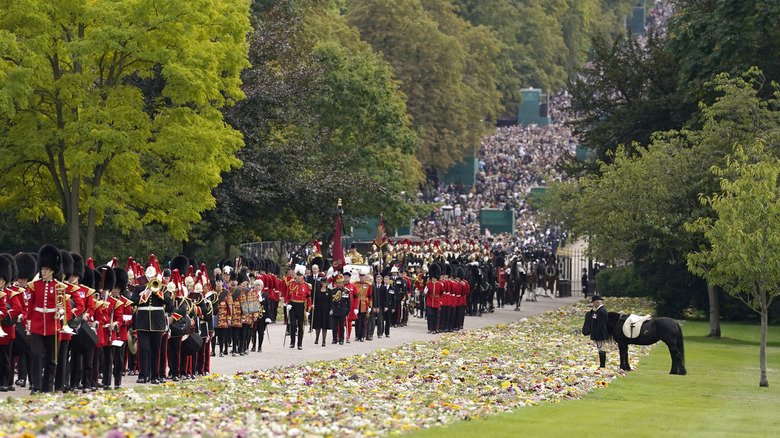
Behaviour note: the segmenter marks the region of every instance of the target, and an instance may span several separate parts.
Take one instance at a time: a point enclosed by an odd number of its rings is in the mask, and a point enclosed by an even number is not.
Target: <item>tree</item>
[[[738,145],[724,167],[713,167],[712,172],[720,178],[722,193],[702,197],[702,203],[711,206],[718,218],[699,218],[688,225],[691,231],[704,233],[709,245],[688,255],[688,265],[692,271],[719,285],[760,315],[761,325],[760,358],[760,387],[768,387],[766,356],[766,347],[769,306],[780,293],[780,237],[780,184],[780,160],[777,155],[766,150],[762,141],[758,141],[746,148]]]
[[[358,28],[362,39],[370,44],[393,68],[393,77],[400,82],[401,90],[407,97],[407,108],[420,142],[417,157],[426,169],[445,169],[462,160],[479,142],[489,123],[499,112],[499,95],[495,92],[497,78],[484,76],[495,71],[492,55],[497,49],[497,42],[486,32],[473,33],[468,30],[470,25],[454,15],[451,4],[439,1],[403,0],[359,0],[351,2],[346,14],[347,23]],[[475,77],[471,72],[477,72],[483,77]],[[474,65],[482,65],[481,70],[474,69]],[[470,53],[465,50],[479,48]]]
[[[125,234],[153,221],[162,224],[174,237],[185,240],[192,223],[200,219],[200,213],[214,205],[210,190],[219,183],[221,173],[241,164],[233,155],[243,145],[241,135],[224,123],[219,109],[243,97],[238,73],[247,65],[245,36],[249,28],[248,1],[204,0],[197,2],[179,0],[153,4],[135,1],[54,2],[34,0],[20,2],[4,0],[0,7],[4,12],[0,21],[0,141],[3,190],[0,194],[0,208],[14,210],[19,218],[36,221],[44,217],[66,224],[70,249],[93,255],[95,229],[108,216]],[[161,87],[140,87],[138,81],[157,80]]]
[[[612,154],[621,144],[629,154],[633,154],[634,144],[648,145],[654,132],[682,129],[696,109],[695,105],[683,104],[684,100],[677,91],[678,62],[675,56],[665,50],[665,40],[650,34],[643,46],[628,32],[611,39],[601,35],[592,38],[592,62],[580,70],[580,75],[574,77],[568,87],[572,97],[571,112],[577,117],[571,123],[574,133],[580,137],[580,146],[590,149],[594,159],[609,163],[614,159]],[[572,159],[566,169],[572,174],[600,171],[595,162],[579,163]]]
[[[743,78],[733,78],[723,75],[708,86],[722,94],[714,104],[701,106],[703,126],[700,130],[686,130],[657,133],[649,147],[634,146],[631,152],[621,147],[612,155],[609,163],[600,163],[599,172],[579,178],[576,182],[557,184],[550,187],[551,201],[547,214],[552,218],[558,218],[578,234],[589,236],[589,251],[603,259],[619,259],[638,263],[653,258],[679,264],[687,253],[698,251],[706,240],[703,233],[690,233],[684,224],[703,218],[711,218],[715,215],[710,207],[699,202],[700,195],[710,196],[719,192],[718,182],[709,170],[713,166],[723,166],[735,143],[748,144],[763,141],[773,149],[780,148],[780,114],[772,109],[774,100],[763,100],[758,96],[765,88],[764,79],[759,71],[753,70]],[[720,336],[717,285],[713,283],[709,286],[711,336]]]

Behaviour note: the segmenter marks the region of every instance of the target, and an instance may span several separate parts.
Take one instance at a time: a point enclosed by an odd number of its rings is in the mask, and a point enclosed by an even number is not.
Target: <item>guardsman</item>
[[[31,282],[38,272],[37,260],[29,253],[20,253],[13,256],[17,264],[18,276],[15,285],[22,293],[21,299],[23,306],[22,316],[18,318],[15,327],[20,334],[24,334],[27,323],[25,319],[27,312],[27,305],[31,291]],[[32,373],[32,356],[30,347],[27,336],[18,336],[12,349],[12,361],[18,357],[18,377],[15,383],[16,386],[25,387],[27,383],[28,378]]]
[[[304,282],[305,267],[301,265],[297,265],[295,269],[295,282],[289,292],[289,302],[287,305],[288,314],[290,322],[290,348],[295,348],[297,334],[297,348],[302,351],[302,343],[304,330],[303,325],[306,317],[306,313],[311,306],[311,288],[308,283]]]
[[[64,279],[67,286],[65,290],[65,308],[66,312],[62,327],[58,336],[58,351],[57,368],[55,373],[54,390],[68,392],[70,388],[69,351],[70,347],[71,335],[75,333],[69,326],[70,322],[76,323],[82,318],[78,317],[84,312],[84,302],[80,295],[77,293],[78,285],[69,281],[73,277],[74,265],[74,259],[68,251],[60,250],[61,256],[63,272],[63,276],[57,280]]]
[[[426,314],[428,330],[428,333],[434,333],[438,331],[438,322],[441,292],[442,288],[442,284],[439,280],[441,273],[441,267],[438,263],[434,263],[429,268],[429,273],[428,282],[425,287],[424,292],[425,296]]]
[[[102,303],[101,309],[103,313],[100,328],[104,342],[101,349],[102,383],[97,386],[106,389],[111,389],[111,380],[114,361],[115,348],[119,343],[117,340],[116,335],[123,316],[123,306],[118,299],[111,295],[115,286],[116,278],[113,268],[107,265],[103,265],[96,269],[102,275],[98,287]]]
[[[138,336],[138,353],[141,371],[137,382],[158,384],[160,380],[159,368],[162,336],[167,326],[168,318],[165,313],[173,310],[173,302],[172,297],[164,293],[161,275],[154,263],[150,263],[145,272],[145,284],[139,285],[134,288],[132,297],[133,305],[137,306],[137,312],[135,320],[135,326]],[[153,254],[150,258],[150,262],[156,262]]]
[[[15,333],[13,322],[18,315],[12,316],[13,308],[11,305],[11,294],[20,292],[12,286],[12,282],[16,280],[16,264],[14,258],[9,254],[0,254],[0,325],[2,329],[0,332],[0,391],[7,392],[10,385],[12,387],[13,376],[11,364],[11,352],[13,337]]]
[[[17,258],[8,256],[11,260],[7,261],[11,268],[11,277],[8,284],[5,289],[6,294],[5,298],[6,302],[6,306],[0,308],[5,314],[0,321],[1,329],[6,333],[5,337],[0,338],[0,345],[7,345],[7,347],[0,347],[0,352],[3,356],[0,359],[6,365],[5,372],[0,371],[0,391],[15,391],[14,382],[14,370],[12,366],[12,354],[15,342],[27,342],[23,340],[15,341],[16,335],[15,325],[20,321],[24,313],[25,309],[24,293],[26,288],[19,286],[19,276],[24,267],[21,270],[17,264]],[[35,269],[34,260],[31,261],[33,276]],[[27,272],[31,271],[28,267]],[[6,352],[3,348],[7,348]]]
[[[32,282],[26,317],[27,332],[31,334],[32,368],[31,383],[32,381],[31,394],[42,392],[52,392],[57,359],[56,352],[58,337],[65,311],[64,296],[66,286],[54,279],[62,272],[60,251],[54,246],[46,243],[38,252],[38,266],[41,279]]]

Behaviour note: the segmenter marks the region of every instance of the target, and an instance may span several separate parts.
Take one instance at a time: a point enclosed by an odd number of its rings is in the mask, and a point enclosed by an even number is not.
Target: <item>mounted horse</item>
[[[521,302],[525,294],[528,284],[526,271],[523,267],[522,261],[515,258],[511,264],[510,272],[508,278],[508,289],[511,299],[515,305],[515,311],[519,311],[520,309]]]
[[[555,297],[559,273],[554,257],[550,257],[547,261],[544,266],[544,276],[542,286],[544,290],[546,295],[549,293],[551,297]]]
[[[618,346],[620,361],[620,370],[631,371],[628,355],[628,345],[650,345],[663,341],[668,347],[672,362],[670,374],[684,375],[687,373],[684,363],[684,352],[683,335],[681,327],[674,319],[665,317],[653,318],[633,326],[628,316],[615,312],[608,312],[607,327],[609,333],[614,341]],[[590,335],[593,310],[586,312],[582,331],[582,335]]]

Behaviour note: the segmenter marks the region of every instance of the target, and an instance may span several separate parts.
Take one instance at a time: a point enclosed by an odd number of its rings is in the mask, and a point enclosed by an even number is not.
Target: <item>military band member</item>
[[[133,305],[137,306],[137,310],[135,327],[138,335],[138,353],[140,365],[140,373],[137,383],[145,383],[149,382],[156,384],[160,382],[159,366],[162,336],[167,326],[168,318],[165,313],[172,311],[173,307],[172,297],[163,293],[162,281],[155,267],[150,265],[145,272],[148,284],[135,286],[132,297]]]
[[[362,255],[358,251],[355,243],[350,244],[350,251],[346,257],[348,261],[347,263],[350,264],[360,265],[364,264],[364,260]]]
[[[308,283],[304,283],[304,277],[305,267],[298,265],[295,271],[295,283],[289,293],[289,302],[287,305],[288,314],[290,321],[290,348],[294,348],[296,343],[296,335],[297,337],[297,348],[301,351],[304,329],[303,327],[307,311],[311,306],[311,289]]]
[[[429,268],[429,278],[424,290],[425,296],[426,314],[428,330],[428,333],[434,333],[438,331],[438,322],[440,302],[440,297],[442,289],[442,284],[439,280],[441,273],[441,266],[435,262]]]
[[[239,274],[234,271],[230,274],[229,288],[231,297],[231,309],[230,316],[232,349],[231,354],[234,357],[241,355],[243,346],[241,337],[242,325],[241,293],[242,291],[239,285]],[[243,284],[245,274],[242,275],[241,281]]]

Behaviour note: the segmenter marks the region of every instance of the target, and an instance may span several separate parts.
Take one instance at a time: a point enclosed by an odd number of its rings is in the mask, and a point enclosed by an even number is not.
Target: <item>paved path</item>
[[[372,341],[357,342],[341,345],[330,344],[331,337],[329,332],[325,348],[314,344],[314,331],[310,335],[306,329],[304,336],[303,350],[289,349],[289,339],[284,340],[284,323],[269,324],[270,343],[266,336],[262,353],[250,352],[245,356],[212,357],[212,372],[220,374],[230,374],[240,371],[249,371],[283,366],[296,365],[319,360],[331,360],[370,352],[376,350],[395,347],[414,341],[422,341],[442,336],[427,334],[426,319],[412,317],[406,327],[390,328],[390,338],[385,337],[378,339],[375,335]],[[520,311],[514,311],[513,306],[495,309],[495,313],[488,313],[480,317],[466,317],[464,325],[465,330],[508,323],[543,313],[575,302],[581,299],[581,295],[573,297],[559,298],[554,299],[541,297],[535,302],[523,301]]]
[[[304,336],[303,350],[289,349],[289,339],[284,340],[284,324],[280,322],[268,326],[270,341],[266,336],[262,352],[250,352],[245,356],[212,357],[211,373],[226,374],[303,364],[309,362],[323,360],[331,360],[366,353],[380,349],[396,347],[409,342],[429,340],[443,335],[432,335],[427,333],[426,319],[412,317],[406,327],[391,328],[389,338],[385,337],[379,339],[375,336],[372,341],[357,342],[341,345],[330,344],[331,337],[329,332],[325,348],[314,344],[314,331],[309,335],[307,326]],[[523,301],[520,311],[514,311],[513,305],[495,309],[495,313],[488,313],[480,317],[466,317],[464,326],[466,330],[509,323],[530,317],[574,303],[583,297],[576,292],[574,297],[558,298],[539,296],[536,302]],[[136,381],[136,376],[124,376],[122,387],[131,387],[140,386]],[[29,388],[18,388],[14,391],[3,394],[16,397],[29,395]]]

